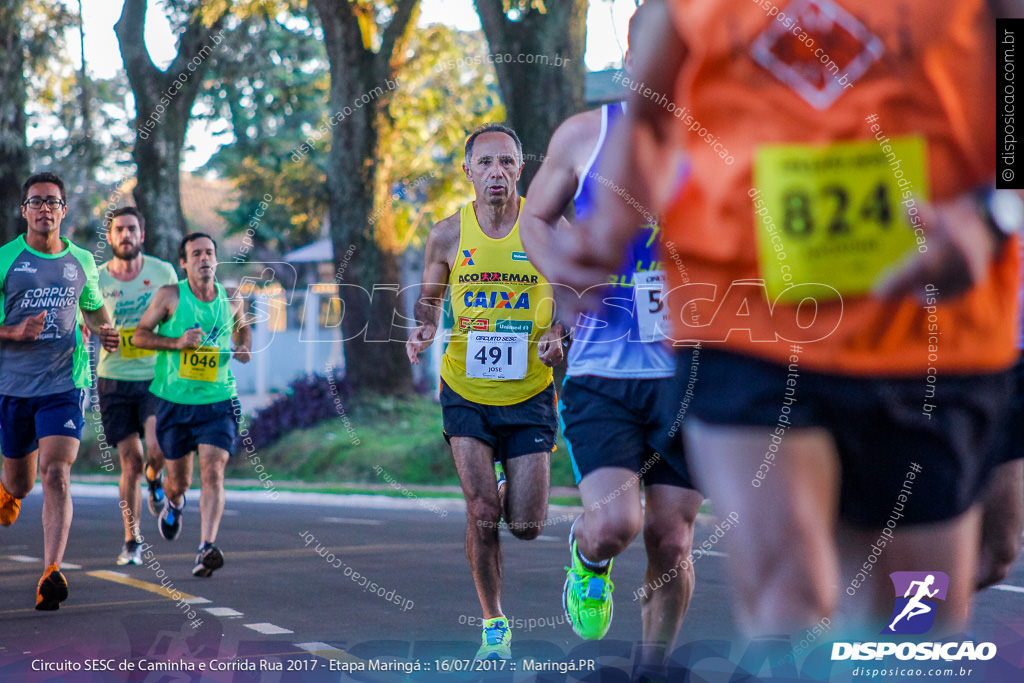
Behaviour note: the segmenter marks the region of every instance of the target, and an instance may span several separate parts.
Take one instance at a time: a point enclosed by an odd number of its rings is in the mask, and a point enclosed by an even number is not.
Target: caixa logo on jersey
[[[895,595],[895,604],[887,626],[881,631],[880,635],[920,635],[928,632],[934,625],[937,613],[946,597],[949,585],[948,575],[940,571],[902,571],[890,573]],[[994,658],[997,648],[993,643],[987,642],[976,644],[972,641],[950,641],[946,642],[833,642],[831,660],[879,660],[889,655],[901,660],[985,661]]]

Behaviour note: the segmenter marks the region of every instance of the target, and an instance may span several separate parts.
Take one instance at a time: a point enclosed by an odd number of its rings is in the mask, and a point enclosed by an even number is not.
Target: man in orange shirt
[[[571,233],[557,236],[568,256],[561,281],[581,291],[600,283],[617,264],[638,214],[666,215],[665,244],[687,271],[669,269],[675,339],[709,342],[685,433],[701,485],[720,515],[736,511],[744,522],[726,535],[740,625],[749,634],[792,632],[823,622],[847,595],[844,613],[876,633],[891,620],[893,589],[887,574],[908,569],[946,573],[949,587],[938,618],[947,632],[964,626],[974,584],[980,515],[975,504],[990,472],[983,455],[1005,410],[1017,317],[1017,253],[1007,233],[1020,227],[992,206],[1008,199],[990,192],[995,170],[994,10],[981,0],[902,3],[899,8],[863,0],[806,0],[781,9],[770,1],[655,2],[664,17],[646,37],[656,58],[638,65],[626,117],[610,142],[601,172],[609,181],[584,244]],[[685,150],[693,175],[682,193],[672,196],[677,158]]]

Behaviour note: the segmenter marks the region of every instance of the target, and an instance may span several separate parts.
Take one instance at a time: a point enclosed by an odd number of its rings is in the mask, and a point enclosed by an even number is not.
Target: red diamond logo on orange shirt
[[[793,90],[818,111],[827,109],[880,58],[884,49],[881,40],[856,18],[832,0],[794,0],[783,12],[771,18],[766,29],[751,45],[752,58]]]

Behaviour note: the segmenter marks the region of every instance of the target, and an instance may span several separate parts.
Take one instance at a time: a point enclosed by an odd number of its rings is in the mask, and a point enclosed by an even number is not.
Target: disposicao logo
[[[917,572],[904,571],[889,574],[895,591],[895,605],[888,624],[880,633],[884,635],[919,635],[927,632],[933,627],[940,602],[945,600],[949,585],[948,575],[939,571]],[[945,642],[834,642],[831,654],[832,661],[843,660],[879,660],[888,656],[894,656],[900,660],[934,661],[989,660],[996,656],[997,649],[994,643],[984,642],[976,644],[972,641],[949,641]]]
[[[947,574],[938,571],[926,572],[916,572],[905,571],[891,573],[890,578],[893,583],[896,597],[894,609],[888,626],[880,633],[914,635],[926,633],[933,626],[939,601],[944,601],[948,592],[949,579]]]

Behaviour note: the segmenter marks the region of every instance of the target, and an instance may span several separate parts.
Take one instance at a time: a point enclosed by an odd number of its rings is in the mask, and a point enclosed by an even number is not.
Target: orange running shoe
[[[8,493],[4,486],[0,483],[0,523],[4,526],[9,526],[15,522],[20,512],[20,505],[21,501]]]
[[[69,592],[66,580],[55,563],[51,564],[44,573],[38,584],[37,591],[37,601],[34,609],[51,611],[59,609],[60,603],[68,597]]]

